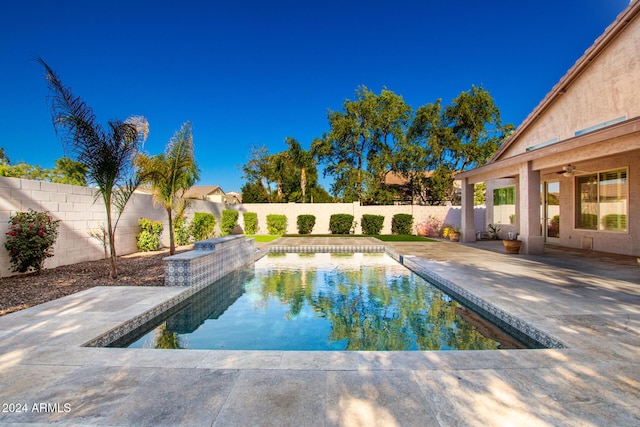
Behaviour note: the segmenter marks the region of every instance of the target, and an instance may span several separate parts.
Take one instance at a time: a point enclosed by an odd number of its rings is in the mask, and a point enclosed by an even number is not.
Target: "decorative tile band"
[[[180,304],[197,292],[226,275],[246,265],[252,264],[256,255],[254,239],[247,239],[242,236],[226,236],[226,238],[211,239],[196,243],[203,243],[198,249],[164,258],[165,268],[165,286],[180,286],[185,287],[184,291],[178,294],[94,339],[83,345],[90,347],[107,347],[119,339],[137,329],[166,312],[177,309]]]
[[[248,239],[238,235],[231,235],[218,238],[195,242],[194,250],[164,258],[165,270],[165,286],[205,286],[242,266],[254,261],[256,251],[253,239]]]
[[[269,253],[385,253],[385,246],[381,245],[368,245],[364,246],[350,245],[303,245],[299,246],[269,246]]]

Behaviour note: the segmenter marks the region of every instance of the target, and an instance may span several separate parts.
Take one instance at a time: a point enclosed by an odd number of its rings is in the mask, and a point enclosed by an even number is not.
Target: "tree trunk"
[[[106,211],[107,215],[107,228],[108,234],[111,264],[110,279],[117,279],[117,274],[116,251],[115,244],[114,233],[112,225],[111,210],[111,205],[105,201],[107,207]]]
[[[301,184],[302,199],[302,203],[305,203],[306,195],[306,173],[305,168],[301,168],[301,181],[300,186]]]
[[[175,247],[174,234],[173,225],[172,214],[172,210],[173,209],[169,208],[167,209],[168,217],[169,234],[170,244],[170,255],[174,255],[175,253]]]

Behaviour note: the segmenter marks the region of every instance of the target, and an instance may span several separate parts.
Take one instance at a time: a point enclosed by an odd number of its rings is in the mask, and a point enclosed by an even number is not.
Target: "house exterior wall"
[[[640,168],[635,165],[640,165],[640,151],[633,152],[596,159],[580,163],[579,172],[576,176],[586,172],[599,172],[627,168],[628,172],[627,180],[629,184],[627,226],[627,232],[581,229],[576,227],[575,177],[565,177],[552,169],[544,170],[540,178],[545,181],[558,181],[560,185],[560,235],[558,243],[563,246],[588,249],[605,252],[636,256],[640,255],[640,216],[633,212],[640,212]]]
[[[526,131],[507,150],[500,158],[507,158],[525,152],[527,148],[553,140],[561,141],[574,137],[576,132],[622,117],[631,118],[640,116],[640,41],[640,17],[630,22],[624,31],[602,52],[543,114],[540,119],[530,125]]]

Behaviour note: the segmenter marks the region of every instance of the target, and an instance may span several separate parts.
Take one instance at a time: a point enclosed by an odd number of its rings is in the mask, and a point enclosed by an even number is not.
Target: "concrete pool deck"
[[[395,251],[414,258],[448,280],[563,341],[567,349],[439,352],[316,352],[169,350],[80,347],[86,342],[182,291],[178,288],[99,287],[0,317],[0,424],[124,425],[305,426],[343,425],[420,426],[636,426],[640,424],[640,269],[635,258],[546,247],[543,256],[505,255],[495,241],[466,244],[444,242],[438,243],[386,243]],[[274,245],[380,244],[367,238],[331,239],[329,244],[322,238],[280,239]]]

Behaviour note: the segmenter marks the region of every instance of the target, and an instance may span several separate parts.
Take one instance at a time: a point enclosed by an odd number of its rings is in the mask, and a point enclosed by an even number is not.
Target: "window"
[[[493,190],[493,223],[510,224],[515,224],[515,187],[511,186],[512,187],[498,188]]]
[[[598,230],[627,232],[628,191],[627,169],[623,169],[576,177],[576,228]]]

